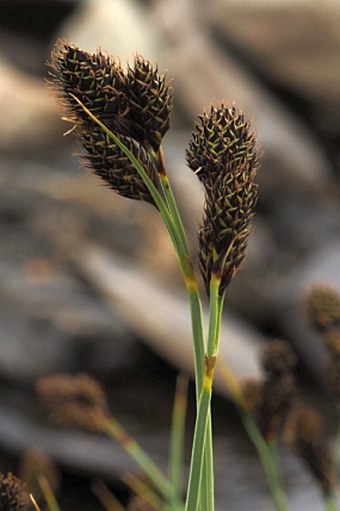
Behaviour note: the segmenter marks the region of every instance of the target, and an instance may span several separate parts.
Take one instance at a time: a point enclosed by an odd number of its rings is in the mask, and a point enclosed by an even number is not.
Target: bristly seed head
[[[166,79],[165,75],[159,76],[158,69],[153,67],[150,62],[146,60],[140,55],[135,55],[134,67],[129,67],[127,75],[128,85],[128,92],[130,108],[130,113],[135,132],[138,134],[138,140],[148,144],[157,152],[163,137],[170,127],[170,116],[173,105],[173,91]]]
[[[199,117],[187,151],[187,164],[197,175],[204,185],[208,181],[213,182],[222,169],[228,165],[229,171],[233,171],[242,164],[247,163],[251,169],[256,171],[259,165],[259,152],[255,134],[251,131],[249,123],[245,121],[243,113],[237,110],[234,105],[228,106],[223,104],[219,107],[211,107],[210,114],[205,113]]]
[[[81,135],[80,139],[88,154],[83,157],[87,161],[89,169],[98,176],[103,179],[106,184],[120,195],[128,198],[145,201],[154,204],[153,199],[147,187],[142,179],[138,174],[129,159],[107,134],[95,126],[91,131],[84,131]],[[150,156],[142,145],[134,139],[121,135],[119,138],[143,166],[147,173],[153,183],[158,184],[157,177],[157,164]]]
[[[82,122],[86,126],[90,126],[92,122],[76,101],[69,94],[75,95],[91,112],[112,129],[117,129],[117,124],[124,125],[124,119],[128,112],[126,92],[126,78],[118,61],[112,56],[104,55],[101,51],[91,54],[86,52],[64,40],[58,40],[51,55],[51,61],[48,65],[51,78],[51,85],[57,96],[61,98],[62,104],[71,114],[71,119],[76,123]]]
[[[72,131],[88,152],[87,160],[93,172],[106,181],[110,187],[123,196],[155,204],[146,186],[134,166],[112,139],[103,133],[72,96],[74,96],[100,121],[122,141],[139,161],[155,186],[159,186],[158,168],[155,162],[162,138],[170,126],[170,118],[172,107],[172,89],[164,75],[159,75],[157,69],[139,55],[135,57],[134,66],[128,68],[126,74],[117,59],[98,51],[91,54],[64,40],[59,40],[52,53],[51,60],[48,64],[52,87],[66,109],[70,121],[76,126]]]
[[[217,275],[221,280],[219,291],[222,296],[231,280],[238,271],[244,258],[255,207],[258,199],[258,186],[255,179],[259,165],[259,150],[257,146],[255,134],[251,132],[249,123],[245,122],[243,114],[233,106],[229,107],[222,104],[220,107],[212,107],[210,115],[206,114],[200,116],[187,151],[187,162],[189,166],[196,174],[204,186],[205,194],[205,206],[203,220],[199,233],[199,264],[208,295],[212,274]]]

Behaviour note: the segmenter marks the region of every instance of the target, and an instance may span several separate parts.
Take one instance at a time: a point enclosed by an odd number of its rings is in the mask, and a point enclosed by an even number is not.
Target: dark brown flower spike
[[[243,113],[237,110],[234,105],[229,106],[223,104],[219,107],[211,107],[210,114],[205,113],[199,117],[187,151],[187,161],[188,165],[197,175],[203,183],[214,181],[220,171],[228,164],[229,172],[231,172],[242,164],[246,163],[254,170],[258,168],[259,164],[259,151],[255,134],[251,129],[249,122],[245,121]]]
[[[239,270],[245,256],[247,243],[251,228],[251,222],[254,216],[254,210],[258,197],[258,187],[254,181],[255,171],[246,163],[242,163],[236,170],[227,165],[216,170],[214,178],[205,182],[205,205],[202,225],[199,232],[199,262],[202,275],[208,292],[212,273],[221,277],[220,294],[224,293],[231,280]]]
[[[256,144],[256,137],[250,129],[250,125],[244,121],[243,114],[236,110],[235,106],[228,107],[223,104],[219,107],[212,107],[210,115],[205,114],[200,117],[193,134],[187,152],[187,162],[189,166],[197,175],[203,184],[205,192],[205,203],[203,223],[199,232],[199,262],[201,272],[208,294],[212,273],[221,280],[219,292],[222,296],[230,282],[239,269],[244,258],[255,206],[258,198],[258,188],[255,179],[258,168],[259,151]]]
[[[165,75],[159,75],[157,67],[154,68],[150,62],[146,60],[140,55],[136,55],[134,61],[134,66],[129,68],[127,73],[129,102],[132,121],[136,138],[143,143],[151,146],[156,153],[161,143],[163,137],[170,127],[170,117],[173,105],[173,91]]]
[[[93,123],[70,94],[74,95],[97,117],[112,130],[128,124],[124,119],[129,111],[126,93],[126,78],[119,63],[114,57],[99,52],[91,54],[64,40],[59,40],[51,54],[51,61],[48,65],[50,75],[52,79],[51,84],[55,92],[68,112],[71,120],[76,123],[83,122],[85,126],[91,126]]]
[[[84,157],[88,167],[91,171],[102,179],[106,184],[120,195],[128,198],[145,201],[154,204],[153,199],[147,187],[130,160],[110,137],[99,128],[95,126],[91,131],[84,131],[80,136],[80,140],[87,153]],[[118,138],[132,153],[141,164],[153,183],[157,186],[158,182],[157,176],[158,176],[157,164],[146,151],[144,147],[134,139],[122,135]]]

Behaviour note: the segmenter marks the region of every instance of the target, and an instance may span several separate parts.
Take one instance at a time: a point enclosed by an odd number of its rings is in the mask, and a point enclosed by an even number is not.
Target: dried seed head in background
[[[290,373],[297,363],[297,358],[290,345],[285,341],[276,339],[269,342],[263,352],[261,359],[262,366],[265,372],[267,379],[276,379],[285,374]]]
[[[290,346],[286,341],[274,340],[267,344],[262,356],[262,364],[264,371],[265,377],[263,382],[257,382],[249,381],[242,387],[243,401],[245,410],[252,415],[264,437],[269,440],[280,435],[288,414],[295,402],[297,393],[294,376],[292,371],[297,361],[297,359]]]
[[[325,343],[329,356],[328,361],[328,365],[326,373],[326,377],[329,389],[333,397],[337,403],[338,407],[340,406],[340,328],[334,328],[324,333],[324,339]]]
[[[328,367],[325,375],[326,377],[329,389],[339,406],[340,404],[340,295],[338,291],[329,285],[322,283],[314,285],[309,291],[305,298],[305,305],[307,317],[312,327],[322,334],[329,356],[328,361]]]
[[[36,388],[37,393],[42,402],[49,408],[51,420],[61,425],[75,427],[86,431],[95,432],[102,432],[109,415],[107,402],[105,394],[99,383],[92,378],[84,374],[80,374],[72,376],[60,374],[50,376],[42,377],[37,381]]]
[[[332,493],[334,489],[335,479],[335,473],[329,450],[323,429],[322,418],[320,414],[314,409],[305,407],[301,405],[292,410],[286,422],[284,438],[286,442],[292,446],[297,453],[307,464],[313,474],[319,482],[324,493],[328,495]]]
[[[311,288],[306,297],[306,311],[308,319],[312,327],[317,330],[323,332],[333,328],[340,327],[340,295],[336,289],[326,284],[320,283],[321,284],[316,284]]]
[[[0,511],[32,511],[33,507],[30,500],[28,492],[26,490],[24,483],[10,472],[5,475],[0,472]]]
[[[187,164],[193,170],[204,185],[205,197],[205,205],[202,225],[199,232],[199,265],[206,289],[209,294],[211,277],[213,273],[221,278],[220,295],[223,295],[228,285],[239,269],[244,258],[255,207],[258,199],[258,185],[254,182],[259,166],[259,158],[260,152],[257,146],[255,134],[251,131],[249,123],[245,123],[243,114],[233,106],[229,107],[222,104],[220,107],[212,107],[210,115],[205,114],[199,118],[187,151]]]
[[[296,399],[296,387],[294,378],[292,374],[286,374],[275,380],[265,380],[262,389],[262,403],[258,415],[257,423],[264,437],[269,440],[280,435],[288,414]]]

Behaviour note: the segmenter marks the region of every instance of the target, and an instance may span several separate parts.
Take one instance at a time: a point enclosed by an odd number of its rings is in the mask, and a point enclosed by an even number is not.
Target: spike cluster
[[[244,258],[251,225],[258,196],[258,188],[255,179],[259,165],[259,150],[257,146],[255,134],[251,131],[249,123],[245,122],[243,114],[233,106],[229,107],[222,104],[220,107],[212,107],[209,115],[206,113],[199,117],[187,151],[187,164],[195,173],[203,184],[205,193],[205,205],[202,225],[199,232],[199,260],[200,268],[208,294],[213,273],[221,279],[220,292],[222,296],[230,282],[239,269]]]
[[[49,69],[53,88],[69,115],[69,120],[75,124],[74,132],[88,153],[87,160],[92,171],[101,178],[118,193],[126,197],[153,203],[149,190],[133,165],[111,138],[107,137],[88,116],[72,96],[74,96],[130,149],[138,157],[155,186],[159,186],[157,171],[157,155],[163,136],[169,128],[173,96],[172,89],[165,75],[159,75],[158,69],[138,54],[134,60],[134,65],[124,72],[119,62],[114,57],[104,54],[100,51],[91,54],[64,40],[59,40],[52,53]]]

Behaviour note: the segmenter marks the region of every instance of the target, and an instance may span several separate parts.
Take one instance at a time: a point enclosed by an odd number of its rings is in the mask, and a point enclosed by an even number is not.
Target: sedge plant
[[[162,139],[169,128],[173,101],[173,89],[165,74],[161,75],[156,67],[139,55],[135,55],[133,64],[123,71],[119,60],[100,51],[89,53],[64,40],[59,40],[54,48],[49,66],[53,89],[65,109],[65,119],[72,124],[71,130],[85,150],[83,158],[87,167],[119,195],[148,203],[157,209],[163,220],[173,245],[190,303],[196,397],[196,417],[192,442],[190,466],[184,501],[181,497],[180,483],[176,469],[180,464],[179,460],[170,468],[171,478],[167,479],[152,466],[151,473],[157,478],[153,482],[161,489],[165,502],[164,509],[171,511],[214,511],[214,474],[211,403],[215,369],[219,351],[221,320],[228,286],[239,270],[244,259],[258,195],[258,186],[255,180],[259,165],[260,152],[255,133],[241,111],[233,104],[220,103],[198,117],[186,154],[187,164],[201,182],[205,199],[201,223],[198,233],[198,266],[209,301],[209,325],[205,327],[202,314],[202,301],[194,262],[169,178],[162,146]],[[114,437],[124,434],[117,423],[110,421],[105,423]],[[175,460],[180,458],[179,432],[173,442]],[[144,457],[129,438],[128,445],[137,449],[139,457]],[[151,460],[143,458],[141,464],[148,465]]]

